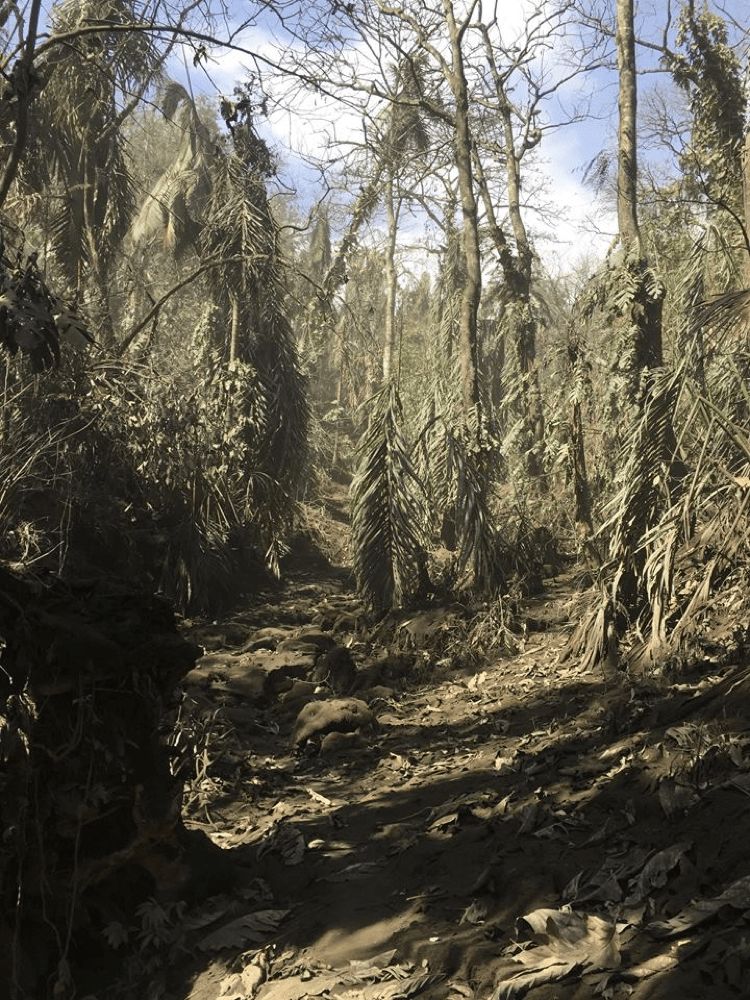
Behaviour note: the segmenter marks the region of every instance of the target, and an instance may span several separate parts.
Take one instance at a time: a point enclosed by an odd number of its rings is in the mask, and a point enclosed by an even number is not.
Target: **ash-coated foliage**
[[[191,298],[171,306],[167,317],[182,327],[161,340],[158,305],[152,308],[150,332],[131,353],[132,337],[115,328],[123,348],[115,353],[97,349],[86,359],[69,403],[77,415],[73,446],[67,446],[63,475],[49,483],[49,513],[57,512],[56,487],[63,479],[76,496],[68,501],[77,514],[37,547],[58,551],[58,569],[101,560],[115,571],[132,574],[169,595],[182,611],[218,611],[265,574],[264,565],[278,574],[305,466],[308,413],[307,394],[293,333],[283,311],[277,232],[262,179],[246,156],[248,144],[237,121],[233,139],[207,158],[208,135],[183,89],[172,86],[163,94],[167,110],[179,117],[183,137],[173,158],[149,194],[129,238],[143,261],[152,253],[192,260],[203,290],[200,315],[191,310]],[[27,355],[38,370],[58,360],[58,341],[72,338],[89,347],[91,339],[73,314],[42,283],[35,258],[20,256],[15,266],[4,259],[3,345],[9,352]],[[3,522],[8,525],[15,500],[39,473],[39,463],[27,468],[35,421],[28,412],[29,430],[9,466],[13,490],[4,494]],[[81,552],[76,552],[78,511],[94,525]],[[199,332],[210,317],[211,338]],[[152,304],[147,271],[142,283]],[[122,540],[115,552],[107,539]],[[164,235],[160,250],[152,237]],[[119,318],[132,318],[124,308]],[[21,368],[12,377],[24,379]]]
[[[419,590],[425,557],[424,528],[427,518],[423,485],[415,470],[403,432],[403,410],[396,383],[388,383],[376,400],[368,427],[361,442],[359,466],[351,487],[354,564],[360,589],[371,608],[380,610],[405,605]]]
[[[746,594],[750,562],[747,527],[750,502],[750,437],[747,430],[750,413],[750,395],[747,390],[750,323],[747,291],[739,290],[696,305],[686,316],[680,363],[673,369],[654,372],[646,387],[643,410],[624,436],[618,491],[610,504],[609,516],[598,535],[608,546],[606,560],[600,570],[596,596],[575,632],[569,649],[590,666],[603,659],[643,671],[690,659],[714,631],[727,628],[727,615],[741,632],[750,615]]]

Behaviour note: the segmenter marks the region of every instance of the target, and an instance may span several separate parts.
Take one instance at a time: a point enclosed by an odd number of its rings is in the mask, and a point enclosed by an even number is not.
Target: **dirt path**
[[[285,1000],[324,995],[364,1000],[406,997],[491,999],[529,994],[533,999],[750,997],[750,952],[744,915],[750,911],[750,780],[744,671],[721,700],[701,698],[699,685],[627,684],[589,675],[559,657],[568,632],[571,594],[566,581],[554,581],[520,616],[532,626],[515,634],[515,655],[474,655],[476,634],[456,607],[391,621],[389,633],[368,631],[344,578],[297,578],[280,599],[193,635],[209,649],[187,684],[194,712],[183,728],[202,744],[204,756],[188,790],[186,821],[224,849],[196,889],[196,902],[178,922],[180,947],[158,978],[164,994],[177,1000],[228,997]],[[292,745],[296,714],[311,696],[334,713],[343,693],[367,704],[378,727]],[[357,672],[348,692],[331,691],[331,677],[315,679],[315,661],[329,642],[351,649]]]

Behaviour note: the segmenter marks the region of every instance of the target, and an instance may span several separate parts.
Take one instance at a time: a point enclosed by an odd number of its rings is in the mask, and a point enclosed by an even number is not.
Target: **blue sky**
[[[605,253],[616,229],[613,216],[594,203],[594,195],[581,184],[584,166],[611,142],[616,102],[616,79],[605,74],[595,85],[599,95],[598,120],[591,119],[547,133],[540,147],[533,181],[529,176],[529,187],[542,185],[544,190],[528,213],[528,223],[537,240],[538,249],[553,270],[569,266],[582,256]],[[330,101],[299,93],[292,112],[269,102],[270,119],[259,122],[259,130],[279,152],[283,161],[282,180],[287,186],[298,189],[303,203],[319,197],[315,173],[303,167],[304,156],[342,155],[335,147],[336,141],[360,141],[361,118]],[[214,51],[204,67],[188,67],[193,89],[230,95],[237,80],[253,69],[251,59],[239,53]],[[572,105],[587,99],[592,80],[571,83],[549,106],[548,115],[551,120],[562,120],[570,116]],[[275,42],[272,30],[256,25],[239,36],[248,49],[270,54]],[[503,28],[511,33],[522,30],[522,0],[505,0]],[[419,243],[418,227],[413,222],[406,240]],[[184,77],[185,67],[175,64],[173,72]],[[430,240],[429,226],[423,240]]]
[[[544,263],[554,273],[567,271],[590,259],[604,256],[616,233],[616,221],[610,199],[600,198],[583,183],[585,169],[598,154],[615,149],[617,118],[617,76],[612,66],[572,80],[551,100],[545,112],[547,122],[565,121],[579,105],[590,108],[591,116],[546,133],[536,156],[533,175],[528,175],[528,190],[533,192],[526,221]],[[361,118],[337,103],[297,91],[291,107],[285,108],[279,84],[269,84],[269,89],[280,101],[269,101],[269,117],[258,121],[259,130],[279,154],[282,164],[280,188],[295,191],[302,209],[322,196],[318,172],[305,165],[305,157],[335,158],[343,153],[337,142],[361,141]],[[172,72],[183,80],[187,72],[194,91],[231,95],[236,83],[254,71],[253,58],[240,52],[212,50],[204,64],[193,68],[189,57],[173,63]],[[285,36],[275,15],[263,15],[236,36],[236,44],[274,59],[279,46],[301,51],[300,43]],[[636,30],[645,40],[660,41],[671,11],[670,44],[674,44],[675,28],[680,6],[678,0],[636,0]],[[639,81],[639,106],[645,110],[654,87],[673,91],[666,74],[658,71],[658,54],[646,48],[637,49],[638,68],[646,71]],[[531,0],[501,0],[503,40],[509,45],[524,30],[525,12],[539,6]],[[750,22],[747,0],[713,0],[730,19],[730,28],[735,38],[742,39],[738,28]],[[428,245],[433,237],[439,243],[441,233],[420,232],[421,222],[413,220],[405,235],[405,243]],[[543,55],[554,74],[566,55],[560,45]],[[237,19],[232,27],[257,6],[236,1],[227,8]],[[584,0],[585,7],[611,11],[615,0]],[[665,157],[659,150],[640,148],[641,163]],[[352,66],[364,57],[362,50],[354,48],[351,55]],[[737,50],[747,65],[747,44]],[[456,0],[456,9],[466,0]]]
[[[568,269],[587,256],[602,256],[617,230],[614,217],[607,202],[597,201],[593,191],[582,184],[585,168],[600,152],[614,149],[617,103],[617,84],[615,71],[603,69],[565,86],[546,109],[547,121],[563,121],[577,103],[589,103],[593,116],[547,133],[537,152],[535,177],[529,177],[528,189],[535,192],[526,218],[540,254],[552,271]],[[259,119],[259,129],[281,156],[281,186],[296,191],[303,206],[316,200],[321,195],[317,173],[304,165],[305,154],[322,157],[340,155],[342,150],[332,147],[336,140],[361,139],[361,118],[340,105],[298,92],[289,110],[271,100],[268,120]],[[251,55],[214,48],[203,65],[192,66],[192,51],[186,47],[180,59],[173,59],[169,69],[176,78],[189,81],[195,93],[231,95],[235,84],[254,70]],[[282,34],[277,17],[265,14],[237,35],[234,42],[250,51],[275,58],[275,47],[287,45],[293,50],[297,43]],[[636,5],[639,32],[648,39],[661,38],[669,0],[640,0]],[[535,5],[529,0],[500,0],[504,41],[511,43],[513,34],[524,31],[524,11]],[[714,0],[741,26],[750,21],[747,0]],[[650,88],[667,85],[666,75],[650,72],[641,78],[640,105],[645,108]],[[255,3],[235,2],[226,7],[235,27],[247,13],[259,9]],[[658,57],[648,50],[638,49],[639,68],[654,71]],[[561,48],[544,54],[553,71],[563,55]],[[611,8],[614,0],[584,0],[590,9],[596,5]],[[418,226],[413,223],[408,237],[419,243]],[[679,8],[679,0],[671,0],[673,27]],[[362,51],[353,49],[352,65],[362,58]],[[216,36],[226,35],[226,26],[218,24]],[[655,153],[641,150],[642,160]],[[746,62],[747,51],[739,53]]]
[[[605,254],[617,228],[614,217],[582,183],[585,166],[613,142],[617,95],[616,76],[603,70],[594,78],[575,80],[552,99],[546,113],[549,121],[561,121],[571,116],[573,105],[590,102],[592,90],[596,93],[593,112],[597,116],[547,133],[536,158],[535,177],[528,179],[529,188],[543,187],[528,211],[528,224],[536,238],[537,248],[551,270],[567,269],[583,257]],[[299,94],[292,112],[270,102],[268,121],[259,121],[259,129],[283,157],[282,178],[289,187],[298,189],[303,203],[319,196],[315,175],[303,166],[304,155],[340,155],[341,151],[331,147],[338,140],[360,140],[361,118],[329,101]],[[194,68],[188,64],[193,89],[209,93],[216,90],[229,96],[237,80],[253,69],[251,59],[239,53],[214,51],[204,67]],[[243,32],[239,39],[248,49],[270,54],[277,40],[269,26],[256,25]],[[523,7],[529,0],[505,0],[503,19],[504,39],[510,44],[515,33],[523,31]],[[419,243],[419,233],[413,223],[407,238]],[[174,73],[184,75],[184,67],[175,65]],[[352,61],[361,56],[354,51]]]

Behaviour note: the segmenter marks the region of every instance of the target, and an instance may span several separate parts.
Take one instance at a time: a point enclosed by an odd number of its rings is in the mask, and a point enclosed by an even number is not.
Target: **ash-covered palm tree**
[[[305,379],[301,371],[296,344],[282,305],[282,278],[277,225],[270,210],[265,184],[275,168],[268,149],[253,127],[253,104],[248,93],[238,88],[234,101],[224,101],[221,110],[230,133],[217,143],[200,119],[190,98],[183,89],[173,84],[167,93],[169,109],[181,122],[184,135],[173,159],[147,197],[131,231],[132,244],[141,247],[159,235],[176,256],[193,255],[197,264],[194,275],[203,279],[206,292],[223,318],[224,337],[212,345],[230,374],[238,366],[243,372],[241,397],[230,400],[226,423],[241,423],[246,429],[245,514],[261,525],[271,564],[276,564],[282,536],[294,509],[294,500],[305,463],[309,412]]]
[[[271,212],[264,183],[275,168],[268,149],[254,130],[250,100],[243,94],[230,110],[232,150],[217,158],[201,236],[201,249],[203,256],[223,263],[209,272],[210,287],[218,302],[227,303],[230,322],[226,354],[229,362],[240,361],[250,365],[257,374],[264,410],[264,430],[255,443],[258,469],[292,494],[296,488],[305,463],[309,411],[305,384],[292,331],[283,309],[283,293],[277,225]]]
[[[37,61],[37,71],[44,84],[33,106],[26,148],[17,177],[20,189],[45,200],[43,224],[47,252],[53,256],[71,295],[77,298],[90,295],[89,312],[97,314],[99,338],[110,343],[113,339],[109,300],[109,281],[117,253],[132,220],[133,191],[126,160],[123,125],[150,86],[156,81],[168,50],[158,48],[149,32],[114,30],[139,21],[138,6],[129,0],[62,0],[51,12],[51,34]],[[101,30],[90,31],[91,25],[101,25]],[[57,36],[67,39],[55,45]]]
[[[396,263],[396,251],[399,217],[404,199],[402,186],[419,173],[430,145],[429,121],[422,109],[421,104],[425,90],[425,61],[410,56],[391,69],[393,99],[375,123],[375,139],[373,150],[379,164],[378,173],[382,172],[383,180],[382,199],[387,221],[385,268],[386,309],[383,342],[382,374],[384,383],[391,379],[396,349],[396,302],[398,286]]]

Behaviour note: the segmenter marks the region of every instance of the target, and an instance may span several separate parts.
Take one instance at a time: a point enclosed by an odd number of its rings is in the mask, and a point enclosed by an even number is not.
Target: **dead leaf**
[[[381,970],[391,965],[397,954],[397,950],[393,949],[368,959],[358,960],[350,960],[350,968],[356,973],[360,975],[368,971],[377,970]]]
[[[255,995],[260,987],[267,979],[269,968],[268,958],[263,950],[256,955],[255,961],[245,966],[241,973],[241,978],[243,987],[247,996],[251,1000]]]
[[[607,981],[597,988],[597,994],[601,995],[605,1000],[625,1000],[632,996],[634,990],[631,984],[620,979],[612,982]]]
[[[532,928],[534,938],[540,947],[519,953],[515,960],[536,968],[572,960],[579,965],[592,969],[610,969],[619,968],[621,960],[616,927],[610,922],[598,916],[573,912],[567,909],[555,910],[540,908],[520,918]]]
[[[341,1000],[407,1000],[429,986],[442,981],[445,977],[441,974],[421,973],[390,983],[380,982],[364,986],[354,990],[346,991],[340,994]]]
[[[244,1000],[245,995],[240,974],[236,973],[228,976],[221,980],[220,985],[220,993],[219,995],[222,1000]]]
[[[219,928],[198,942],[197,947],[203,951],[213,951],[228,948],[235,948],[241,950],[249,944],[261,944],[277,929],[279,924],[288,914],[290,910],[268,910],[244,915]]]
[[[700,925],[715,915],[724,905],[743,910],[750,908],[750,876],[745,876],[734,883],[720,895],[708,900],[697,900],[690,904],[678,914],[669,920],[651,922],[646,928],[651,935],[657,938],[667,938],[676,936]]]
[[[687,841],[683,841],[664,849],[653,856],[644,867],[634,884],[631,892],[625,900],[626,905],[636,905],[644,900],[654,888],[660,888],[666,885],[669,872],[677,866],[687,851],[691,849],[692,843]]]
[[[629,975],[641,979],[645,979],[656,974],[661,974],[675,967],[679,964],[680,960],[677,954],[660,954],[636,966],[629,967],[627,971]]]
[[[290,823],[284,820],[280,820],[274,823],[263,839],[257,850],[257,856],[259,860],[268,852],[279,852],[285,865],[290,866],[298,864],[302,861],[305,851],[305,841],[300,831]]]
[[[333,801],[327,798],[313,789],[309,787],[305,787],[305,791],[317,802],[325,806],[329,807],[333,805]]]
[[[619,902],[622,898],[622,891],[618,877],[619,872],[603,868],[594,874],[581,886],[581,882],[584,872],[579,872],[563,890],[562,899],[567,902],[575,901],[579,903],[595,901],[600,902]]]
[[[517,756],[515,754],[511,755],[505,756],[498,755],[495,759],[494,764],[494,768],[502,774],[511,773],[520,769],[520,766],[517,760]]]
[[[228,895],[222,894],[209,898],[197,911],[185,915],[180,923],[185,930],[198,930],[211,924],[224,917],[227,913],[237,902]]]
[[[481,901],[473,901],[461,916],[459,923],[462,924],[466,923],[477,924],[483,923],[487,916],[488,912],[488,906],[485,902]]]
[[[671,818],[680,813],[684,814],[695,804],[699,801],[698,795],[691,786],[676,782],[673,778],[664,777],[659,784],[659,800],[666,817]]]
[[[500,982],[491,996],[489,1000],[511,1000],[515,997],[521,996],[535,987],[564,979],[578,968],[577,963],[561,963],[556,965],[524,972],[520,972]]]
[[[318,976],[312,976],[308,971],[305,974],[274,980],[263,985],[258,994],[257,1000],[300,1000],[307,996],[314,997],[331,994],[342,982],[342,977],[340,973],[328,973]]]
[[[348,866],[326,877],[323,881],[332,882],[340,882],[353,880],[370,877],[378,873],[382,870],[382,865],[378,862],[360,862]]]
[[[458,825],[459,817],[458,813],[455,812],[441,817],[433,822],[428,829],[433,832],[448,828],[455,825]]]

